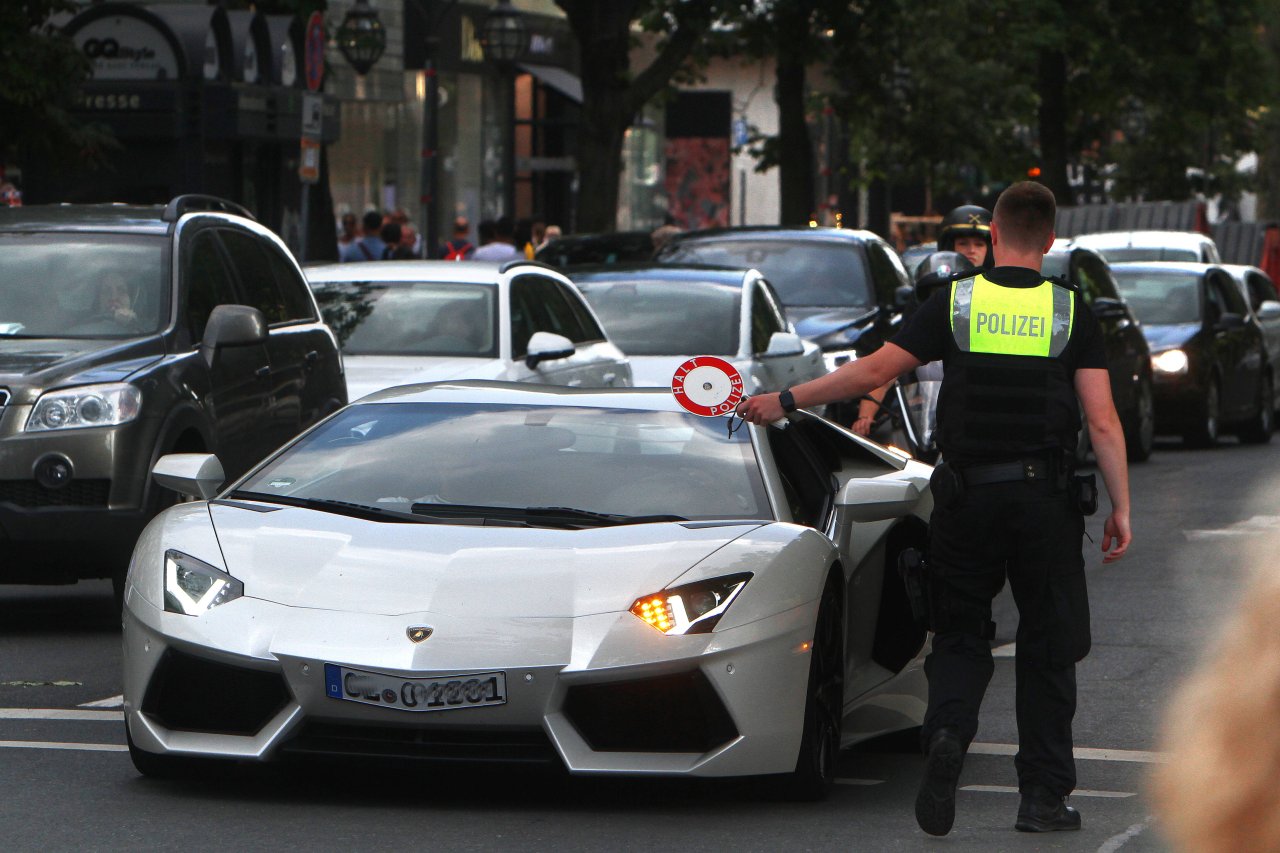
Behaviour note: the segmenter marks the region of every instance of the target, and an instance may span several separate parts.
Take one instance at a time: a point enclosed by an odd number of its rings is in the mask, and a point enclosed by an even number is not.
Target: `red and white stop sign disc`
[[[671,385],[672,393],[681,406],[693,414],[705,417],[715,417],[733,414],[743,397],[743,380],[734,366],[723,359],[713,356],[698,356],[689,359],[680,365],[675,372]]]

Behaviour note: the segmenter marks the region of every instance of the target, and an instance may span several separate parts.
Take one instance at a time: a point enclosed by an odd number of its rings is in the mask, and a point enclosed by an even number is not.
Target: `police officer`
[[[996,266],[935,293],[893,340],[870,355],[781,393],[753,396],[738,407],[743,418],[758,424],[773,422],[792,410],[859,396],[922,363],[941,358],[946,366],[938,407],[937,441],[946,462],[934,470],[929,560],[933,579],[932,649],[925,663],[930,697],[921,736],[927,759],[915,810],[918,823],[929,834],[946,835],[954,820],[955,793],[965,752],[977,730],[979,706],[993,671],[991,602],[1008,578],[1020,616],[1016,639],[1018,753],[1015,759],[1021,797],[1015,828],[1025,831],[1078,830],[1081,816],[1064,801],[1076,784],[1071,729],[1076,703],[1075,665],[1090,649],[1089,615],[1081,550],[1084,521],[1072,465],[1082,405],[1112,507],[1103,529],[1104,564],[1121,558],[1131,542],[1124,438],[1112,399],[1099,326],[1079,294],[1063,282],[1041,276],[1042,257],[1052,243],[1056,210],[1052,194],[1042,185],[1026,181],[1007,188],[998,199],[990,229]]]
[[[940,251],[954,251],[963,255],[976,267],[990,268],[992,264],[990,225],[992,217],[990,211],[978,205],[963,205],[953,209],[942,220],[938,235],[937,246]]]

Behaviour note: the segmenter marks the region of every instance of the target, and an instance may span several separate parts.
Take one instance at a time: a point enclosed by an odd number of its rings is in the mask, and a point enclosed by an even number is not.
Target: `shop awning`
[[[517,63],[521,69],[535,76],[544,84],[560,92],[577,103],[581,103],[583,99],[582,83],[579,77],[571,72],[558,67],[531,63]]]

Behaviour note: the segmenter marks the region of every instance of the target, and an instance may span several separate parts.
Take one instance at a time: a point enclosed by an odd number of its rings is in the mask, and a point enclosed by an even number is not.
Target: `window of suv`
[[[226,228],[217,229],[231,262],[238,275],[244,295],[245,303],[261,311],[269,325],[287,322],[290,318],[273,269],[263,248],[261,238],[248,232]]]
[[[157,333],[165,326],[169,310],[167,244],[163,237],[113,234],[19,233],[0,235],[0,254],[5,258],[5,274],[0,283],[0,337],[53,338],[124,338]]]
[[[185,242],[182,254],[182,278],[186,285],[186,302],[184,313],[192,339],[191,344],[198,344],[202,339],[205,327],[212,310],[219,305],[238,303],[233,282],[214,233],[209,230],[201,230]]]

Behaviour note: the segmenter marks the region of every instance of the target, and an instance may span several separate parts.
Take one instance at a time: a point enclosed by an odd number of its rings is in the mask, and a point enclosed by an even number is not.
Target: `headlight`
[[[664,634],[675,635],[707,633],[711,631],[751,577],[750,572],[683,585],[640,598],[630,607],[630,612]]]
[[[243,583],[204,562],[175,550],[169,550],[165,552],[164,573],[164,609],[168,612],[197,616],[216,606],[243,596]]]
[[[1155,371],[1168,374],[1183,374],[1188,371],[1189,363],[1186,353],[1179,349],[1171,349],[1152,357],[1152,364]]]
[[[137,419],[141,407],[142,395],[138,388],[124,383],[83,386],[44,393],[38,400],[24,428],[29,432],[117,425]]]

